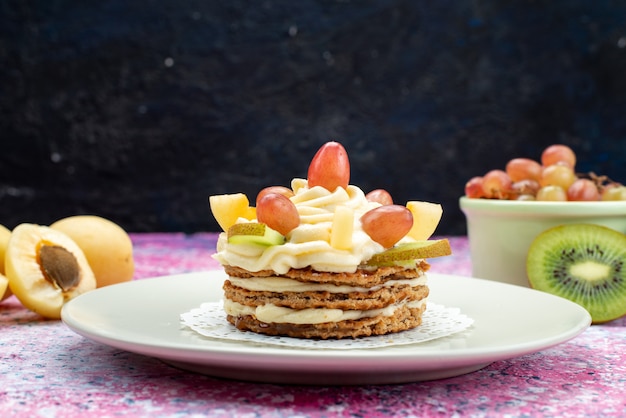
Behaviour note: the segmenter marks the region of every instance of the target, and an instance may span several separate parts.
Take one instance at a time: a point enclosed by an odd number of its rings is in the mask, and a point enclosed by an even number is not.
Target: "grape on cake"
[[[269,335],[324,339],[339,338],[353,338],[397,332],[417,327],[421,324],[429,292],[426,273],[429,268],[426,258],[449,255],[451,250],[447,239],[429,240],[442,216],[441,204],[411,200],[405,205],[394,204],[391,195],[381,188],[366,194],[357,186],[350,184],[350,165],[346,149],[339,142],[328,142],[321,147],[311,161],[306,178],[293,178],[289,187],[270,186],[260,191],[253,207],[243,193],[209,196],[211,211],[223,230],[219,237],[215,257],[220,262],[228,276],[224,284],[224,307],[228,321],[239,329]]]

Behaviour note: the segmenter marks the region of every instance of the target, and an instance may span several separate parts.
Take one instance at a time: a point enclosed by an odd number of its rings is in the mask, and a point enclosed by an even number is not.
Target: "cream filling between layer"
[[[334,293],[367,292],[389,287],[406,284],[412,287],[426,285],[427,281],[426,274],[417,278],[411,279],[390,280],[380,285],[367,288],[354,286],[317,283],[311,283],[301,282],[297,280],[281,277],[261,277],[245,278],[229,277],[229,281],[235,286],[251,291],[266,291],[279,293],[290,292],[305,292],[318,291]]]
[[[255,308],[237,303],[226,299],[224,302],[224,309],[227,314],[235,317],[239,316],[252,315],[262,322],[269,323],[313,324],[318,324],[330,322],[338,322],[348,320],[355,320],[373,317],[381,315],[386,316],[392,316],[397,309],[405,306],[411,308],[419,308],[427,301],[425,299],[392,305],[381,309],[363,310],[352,310],[344,311],[340,309],[312,308],[297,310],[284,307],[280,307],[273,304],[266,304]]]

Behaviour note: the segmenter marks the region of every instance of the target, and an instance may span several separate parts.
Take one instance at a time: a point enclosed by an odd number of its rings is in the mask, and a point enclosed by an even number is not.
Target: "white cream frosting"
[[[360,218],[364,213],[380,205],[379,203],[367,201],[363,191],[357,186],[349,185],[346,189],[339,187],[333,192],[319,186],[309,188],[305,179],[293,179],[292,184],[294,195],[291,199],[298,211],[301,223],[287,235],[285,244],[265,247],[251,244],[229,244],[225,233],[221,233],[218,240],[216,258],[221,264],[237,266],[253,272],[269,269],[284,275],[290,268],[301,269],[309,266],[318,271],[335,272],[354,272],[359,265],[384,249],[381,245],[374,241],[362,229]],[[352,246],[347,250],[333,248],[330,244],[330,236],[334,213],[337,206],[347,206],[354,210]],[[241,218],[238,222],[250,222]]]
[[[426,302],[426,298],[422,300],[388,306],[381,309],[363,310],[349,310],[345,311],[338,309],[316,308],[310,308],[298,310],[282,307],[271,304],[266,304],[255,308],[247,306],[228,300],[224,300],[224,310],[228,315],[237,316],[251,315],[261,322],[270,323],[313,324],[317,324],[329,322],[337,322],[347,320],[355,320],[383,315],[384,316],[392,316],[396,309],[405,306],[412,308],[419,308]]]

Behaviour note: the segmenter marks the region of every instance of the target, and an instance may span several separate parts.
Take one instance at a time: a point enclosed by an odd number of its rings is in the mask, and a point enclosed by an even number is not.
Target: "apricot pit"
[[[60,246],[56,245],[42,245],[39,251],[40,264],[45,279],[59,287],[65,292],[75,287],[80,280],[80,268],[76,259],[71,252]]]

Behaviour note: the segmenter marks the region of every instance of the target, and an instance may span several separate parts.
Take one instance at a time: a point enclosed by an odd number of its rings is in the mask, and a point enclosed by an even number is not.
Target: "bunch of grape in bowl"
[[[594,173],[576,173],[577,154],[569,147],[558,143],[546,148],[537,160],[524,157],[510,159],[506,166],[469,179],[459,204],[466,217],[473,276],[547,291],[573,299],[584,293],[580,300],[574,300],[592,311],[591,304],[599,304],[605,312],[592,314],[595,323],[615,318],[626,310],[626,268],[621,267],[626,260],[626,186],[603,175]],[[600,294],[617,294],[617,311],[607,311],[615,302],[599,301]],[[606,293],[607,288],[616,288]]]
[[[542,152],[540,161],[523,157],[511,159],[504,169],[494,169],[481,176],[474,177],[467,182],[465,188],[465,196],[469,198],[481,198],[505,200],[558,201],[605,201],[626,200],[626,187],[620,183],[613,181],[606,176],[600,176],[593,173],[576,173],[575,169],[577,158],[573,150],[566,145],[556,144],[548,147]]]

